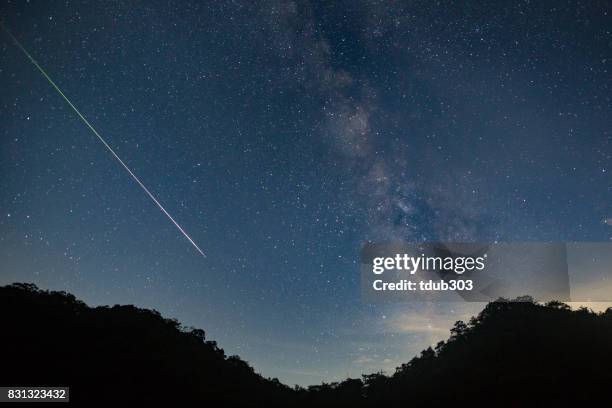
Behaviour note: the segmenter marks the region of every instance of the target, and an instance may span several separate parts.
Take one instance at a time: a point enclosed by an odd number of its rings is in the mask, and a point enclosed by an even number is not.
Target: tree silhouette
[[[565,303],[552,302],[542,305],[527,296],[512,302],[501,299],[488,305],[467,323],[459,321],[451,328],[449,338],[401,365],[389,377],[381,372],[333,383],[290,388],[275,379],[264,378],[238,356],[227,356],[215,341],[207,340],[204,330],[182,327],[177,320],[163,318],[158,312],[130,306],[89,307],[68,293],[43,291],[31,284],[19,283],[0,288],[0,316],[3,326],[0,342],[3,352],[0,374],[0,385],[59,385],[71,387],[71,401],[105,406],[120,401],[141,405],[160,404],[200,403],[205,406],[282,407],[342,406],[377,407],[464,405],[509,406],[593,405],[606,397],[612,378],[609,368],[612,361],[612,307],[598,315],[585,307],[573,312]]]

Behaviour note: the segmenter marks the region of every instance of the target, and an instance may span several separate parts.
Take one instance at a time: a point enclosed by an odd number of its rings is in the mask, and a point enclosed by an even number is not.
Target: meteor
[[[175,226],[196,250],[200,254],[206,258],[205,254],[195,242],[170,214],[150,191],[116,153],[106,141],[82,114],[38,63],[25,48],[7,28],[1,21],[0,24],[2,28],[36,68],[72,109],[77,115],[92,132],[142,189],[157,206]]]

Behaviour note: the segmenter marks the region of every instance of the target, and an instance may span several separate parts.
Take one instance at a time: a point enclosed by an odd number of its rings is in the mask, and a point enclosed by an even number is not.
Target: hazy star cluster
[[[610,133],[612,43],[610,6],[601,2],[494,2],[362,1],[316,2],[281,1],[145,2],[134,3],[7,1],[0,10],[4,22],[209,257],[202,260],[5,35],[0,38],[0,284],[27,280],[46,288],[67,290],[91,304],[131,303],[156,309],[187,324],[202,328],[230,354],[239,354],[263,374],[290,383],[310,384],[397,366],[428,344],[443,338],[453,321],[478,310],[476,304],[412,304],[384,307],[362,304],[359,297],[358,251],[364,240],[478,240],[609,241],[612,237],[612,137]]]

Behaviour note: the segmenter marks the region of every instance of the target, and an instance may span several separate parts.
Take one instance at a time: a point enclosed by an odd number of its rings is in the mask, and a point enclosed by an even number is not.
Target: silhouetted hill
[[[458,321],[451,330],[451,337],[446,341],[425,350],[417,357],[397,368],[395,373],[389,377],[379,374],[365,375],[357,397],[357,384],[354,380],[311,388],[311,392],[302,394],[302,398],[315,405],[344,395],[344,402],[351,398],[366,406],[468,406],[511,407],[582,406],[601,405],[601,401],[609,401],[609,388],[612,384],[612,307],[603,313],[597,314],[585,308],[573,311],[565,304],[556,301],[541,306],[527,297],[511,302],[501,300],[488,304],[480,314],[466,323]]]
[[[67,293],[42,291],[29,284],[15,284],[0,288],[1,349],[0,385],[67,385],[71,387],[71,401],[94,403],[129,401],[143,404],[156,402],[187,401],[200,402],[204,406],[453,406],[558,406],[595,404],[598,398],[608,401],[608,386],[612,384],[612,309],[596,314],[586,309],[574,311],[562,303],[539,305],[528,300],[521,302],[494,301],[468,323],[456,322],[448,340],[425,350],[390,376],[379,374],[364,375],[362,379],[348,379],[343,382],[291,389],[277,381],[263,378],[239,357],[227,357],[215,342],[205,340],[203,331],[195,329],[184,330],[176,320],[164,319],[158,312],[127,306],[90,308]]]
[[[71,401],[136,401],[140,403],[179,401],[224,402],[228,405],[253,406],[267,406],[280,405],[293,391],[277,381],[262,378],[245,362],[236,356],[227,357],[214,341],[206,341],[203,330],[182,330],[178,321],[163,318],[158,312],[129,306],[97,307],[92,309],[68,293],[42,291],[30,284],[15,284],[0,288],[0,320],[2,324],[1,345],[3,357],[0,363],[0,385],[67,385],[71,387]]]

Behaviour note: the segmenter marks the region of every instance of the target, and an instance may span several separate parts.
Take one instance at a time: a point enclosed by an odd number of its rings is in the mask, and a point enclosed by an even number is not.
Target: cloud
[[[430,344],[446,338],[450,335],[450,330],[456,321],[460,320],[467,321],[473,316],[478,314],[485,304],[478,302],[444,302],[440,303],[430,302],[420,302],[414,304],[412,308],[407,311],[405,307],[398,307],[394,310],[389,310],[389,316],[382,323],[379,327],[379,331],[385,334],[410,335],[424,336],[426,339],[430,339]]]
[[[437,335],[448,335],[450,328],[456,319],[451,320],[444,318],[442,319],[435,317],[434,318],[426,316],[411,314],[401,314],[392,318],[388,327],[391,331],[401,333]]]
[[[398,361],[394,359],[375,354],[371,355],[362,355],[353,360],[352,364],[357,367],[358,373],[371,372],[377,372],[381,371],[385,373],[393,373],[398,365]]]
[[[353,361],[354,364],[361,365],[368,365],[368,366],[378,361],[376,358],[364,355],[358,357],[354,360]]]

